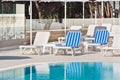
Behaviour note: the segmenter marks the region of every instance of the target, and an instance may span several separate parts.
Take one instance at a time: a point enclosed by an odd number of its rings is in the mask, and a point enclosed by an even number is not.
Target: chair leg
[[[26,48],[24,47],[19,47],[20,51],[21,54],[24,55],[26,50]]]
[[[20,54],[21,52],[23,56],[24,55],[23,50],[20,46]]]
[[[56,54],[58,53],[59,49],[55,48],[53,48],[53,54],[57,55]]]
[[[88,44],[85,42],[83,45],[84,52],[88,52]]]
[[[35,50],[38,55],[40,55],[40,48],[36,48]]]
[[[115,50],[112,50],[112,54],[115,55]]]
[[[102,47],[100,45],[100,53],[104,52],[103,51]]]
[[[84,54],[85,52],[84,48],[81,49],[81,54]]]
[[[31,47],[29,53],[33,53],[33,49]]]
[[[105,51],[104,56],[107,54],[107,49],[106,50],[105,48],[104,53]]]
[[[75,50],[76,49],[72,48],[73,53],[72,54],[73,57],[75,54]]]
[[[63,54],[65,54],[65,56],[67,52],[65,48],[63,51]],[[62,54],[62,51],[61,52]]]
[[[49,47],[50,54],[53,54],[53,47]]]
[[[44,55],[45,52],[45,48],[47,47],[43,46],[42,54],[43,53]]]
[[[22,54],[25,54],[26,49],[24,48],[22,48]]]
[[[105,49],[101,49],[101,54],[105,55]]]
[[[88,45],[86,43],[85,47],[85,51],[88,52]]]

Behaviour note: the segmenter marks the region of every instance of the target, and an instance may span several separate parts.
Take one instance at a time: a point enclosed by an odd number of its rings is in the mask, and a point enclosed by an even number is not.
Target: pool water
[[[120,80],[120,63],[109,63],[93,62],[69,62],[67,63],[50,63],[48,64],[46,63],[33,66],[28,66],[24,68],[18,68],[2,72],[0,72],[0,80]]]

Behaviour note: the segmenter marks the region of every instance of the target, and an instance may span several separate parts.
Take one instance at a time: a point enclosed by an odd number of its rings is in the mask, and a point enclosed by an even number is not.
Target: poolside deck
[[[20,54],[19,50],[18,49],[16,50],[6,51],[0,52],[0,65],[1,63],[0,67],[0,71],[1,70],[8,68],[16,67],[22,65],[30,64],[32,63],[36,63],[51,62],[67,62],[72,61],[87,62],[120,62],[120,56],[112,56],[108,55],[110,56],[105,56],[101,53],[92,52],[88,54],[79,55],[75,56],[67,55],[56,55],[52,54],[40,55],[24,55]]]

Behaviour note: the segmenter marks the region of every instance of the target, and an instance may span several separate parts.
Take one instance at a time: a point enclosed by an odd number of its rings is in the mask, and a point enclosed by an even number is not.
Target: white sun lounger
[[[50,32],[37,32],[35,37],[33,45],[25,45],[19,46],[20,50],[22,54],[29,53],[33,53],[33,51],[38,54],[41,52],[42,53],[46,52],[45,51],[45,46],[48,42],[50,36]]]
[[[113,42],[111,46],[103,47],[102,50],[102,54],[103,52],[105,56],[108,52],[108,51],[112,51],[110,52],[114,55],[119,53],[120,55],[120,52],[117,51],[120,50],[120,33],[115,33],[117,34],[113,36]]]
[[[120,33],[120,25],[112,25],[112,30],[111,28],[110,36],[115,36],[116,34]]]
[[[89,43],[90,42],[82,42],[84,43],[84,47],[85,51],[88,51],[88,47],[91,46],[99,46],[107,44],[109,36],[109,31],[107,30],[97,30],[95,34],[93,42]]]
[[[64,45],[63,43],[57,44],[52,48],[56,49],[60,50],[58,49],[63,50],[68,50],[68,49],[72,50],[72,57],[75,53],[75,49],[77,48],[80,48],[81,36],[82,35],[80,31],[69,31],[67,34],[66,39]]]

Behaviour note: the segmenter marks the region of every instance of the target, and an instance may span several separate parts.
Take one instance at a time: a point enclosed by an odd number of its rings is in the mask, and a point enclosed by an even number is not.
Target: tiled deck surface
[[[15,67],[16,66],[24,65],[34,63],[50,62],[63,62],[72,61],[87,62],[120,62],[120,56],[105,56],[101,53],[98,53],[92,52],[88,54],[79,55],[75,56],[67,55],[56,55],[52,54],[40,55],[24,55],[20,54],[19,50],[13,50],[11,51],[1,51],[0,54],[0,70],[2,69]]]

